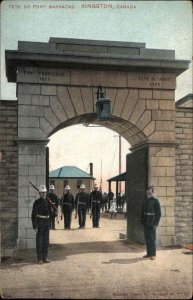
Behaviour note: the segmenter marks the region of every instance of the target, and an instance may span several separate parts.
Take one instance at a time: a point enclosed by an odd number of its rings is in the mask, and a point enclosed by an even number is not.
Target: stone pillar
[[[23,140],[18,140],[18,163],[19,167],[18,174],[18,234],[17,248],[35,248],[35,231],[32,229],[31,214],[34,201],[39,197],[39,193],[30,185],[29,180],[38,187],[46,182],[46,147],[47,141]]]
[[[175,144],[164,144],[159,145],[150,145],[149,148],[148,162],[149,176],[148,181],[149,185],[153,185],[155,190],[155,195],[159,198],[161,206],[161,214],[162,214],[159,226],[157,232],[157,244],[161,246],[167,246],[175,244],[174,219],[174,210],[175,188]]]

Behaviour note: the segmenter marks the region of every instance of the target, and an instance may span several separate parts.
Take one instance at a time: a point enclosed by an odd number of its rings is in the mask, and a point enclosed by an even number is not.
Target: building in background
[[[84,184],[86,188],[86,192],[91,192],[91,191],[93,187],[95,178],[93,176],[93,172],[92,163],[90,163],[90,174],[87,173],[75,166],[64,166],[55,170],[51,171],[49,174],[49,183],[54,185],[56,194],[60,197],[62,197],[64,190],[64,189],[66,185],[70,185],[72,194],[75,196],[79,191],[80,185]]]

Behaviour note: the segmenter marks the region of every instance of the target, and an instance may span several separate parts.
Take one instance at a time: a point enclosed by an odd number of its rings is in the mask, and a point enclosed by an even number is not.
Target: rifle
[[[55,210],[56,212],[57,210],[57,219],[58,217],[58,209],[57,208],[47,196],[46,198],[47,200],[50,204]],[[28,181],[32,186],[32,187],[38,191],[39,193],[39,189],[30,181]],[[58,219],[57,222],[59,222]]]
[[[63,193],[60,204],[60,206],[61,210],[60,208],[61,213],[60,216],[60,220],[64,219],[63,218],[63,205],[64,193]]]
[[[78,194],[77,205],[75,215],[75,220],[77,217],[78,208],[79,200],[79,196]]]

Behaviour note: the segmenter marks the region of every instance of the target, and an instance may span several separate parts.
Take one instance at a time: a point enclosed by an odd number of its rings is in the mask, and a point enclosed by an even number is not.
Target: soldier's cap
[[[152,186],[148,186],[147,189],[147,190],[151,190],[154,191],[154,187],[151,185]]]
[[[65,188],[65,190],[70,190],[71,188],[68,184]]]
[[[39,192],[47,192],[47,189],[45,185],[40,185],[39,190]]]
[[[85,189],[85,185],[83,184],[81,184],[80,187],[80,189]]]

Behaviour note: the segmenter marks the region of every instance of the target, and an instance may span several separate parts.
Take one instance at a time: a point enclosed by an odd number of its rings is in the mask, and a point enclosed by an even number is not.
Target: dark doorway
[[[143,228],[141,224],[141,211],[143,202],[146,195],[146,190],[148,183],[148,147],[141,149],[127,155],[127,169],[126,188],[127,210],[127,235],[128,241],[144,242],[143,232]]]

